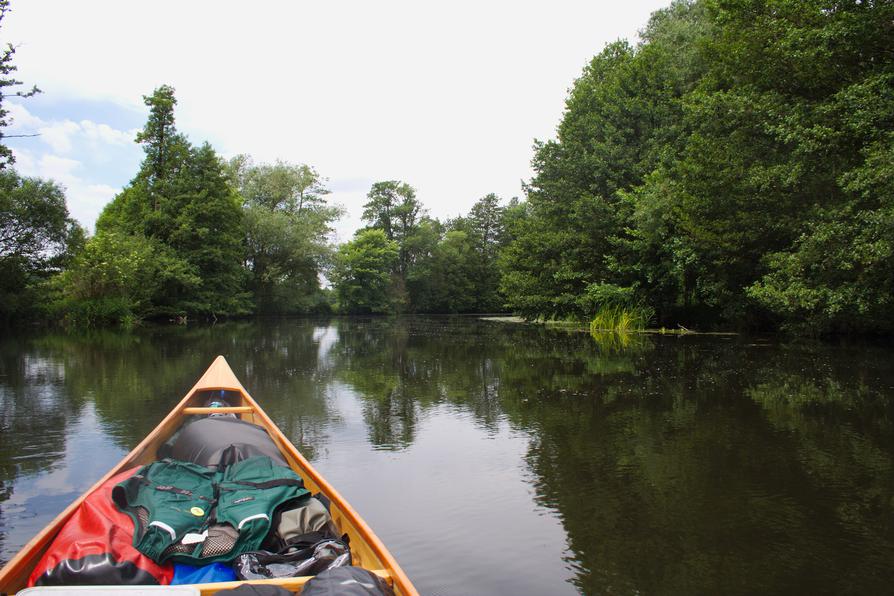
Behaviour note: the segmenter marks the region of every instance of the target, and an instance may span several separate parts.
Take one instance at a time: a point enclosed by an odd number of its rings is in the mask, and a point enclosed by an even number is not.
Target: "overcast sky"
[[[154,1],[149,2],[12,0],[12,12],[3,20],[0,40],[17,44],[18,77],[45,91],[12,107],[15,125],[8,133],[41,132],[40,138],[11,140],[22,174],[54,178],[66,187],[70,212],[91,229],[100,210],[135,173],[143,153],[131,140],[147,116],[141,97],[163,83],[176,87],[177,125],[195,144],[207,140],[225,157],[247,152],[258,161],[281,159],[313,165],[328,180],[332,199],[348,210],[336,229],[342,242],[360,225],[361,206],[372,181],[398,178],[411,184],[432,215],[443,219],[463,213],[480,197],[493,191],[505,199],[522,194],[520,182],[531,177],[532,140],[551,138],[560,119],[567,91],[588,60],[608,43],[620,38],[634,39],[652,12],[669,0],[500,2],[242,2]]]

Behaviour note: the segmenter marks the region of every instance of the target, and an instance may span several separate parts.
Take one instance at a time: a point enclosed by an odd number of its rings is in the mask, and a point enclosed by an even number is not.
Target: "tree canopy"
[[[244,261],[249,273],[248,287],[255,298],[256,313],[304,313],[327,308],[326,299],[321,290],[321,276],[331,263],[334,248],[331,241],[332,225],[342,214],[342,208],[327,204],[325,180],[310,166],[279,161],[272,164],[255,165],[249,156],[241,155],[229,160],[228,171],[232,182],[242,197],[243,223],[245,246]]]
[[[62,190],[56,183],[35,178],[20,177],[13,169],[0,170],[0,320],[8,322],[15,317],[23,317],[33,313],[48,301],[44,286],[48,278],[66,264],[71,254],[79,249],[84,239],[84,231],[69,215]]]
[[[637,46],[617,41],[594,58],[570,91],[557,139],[537,144],[525,212],[505,253],[502,288],[512,308],[528,316],[587,318],[599,307],[604,288],[613,287],[654,308],[661,323],[725,326],[809,328],[814,331],[890,331],[894,265],[889,238],[894,97],[892,4],[877,2],[707,0],[703,2],[678,1],[653,15]]]
[[[125,300],[98,320],[166,316],[182,317],[190,315],[214,316],[248,313],[251,306],[250,296],[245,290],[245,275],[242,268],[243,246],[241,198],[230,183],[220,159],[210,145],[194,146],[176,130],[174,112],[176,102],[173,89],[165,84],[143,99],[149,110],[149,119],[135,139],[143,145],[145,156],[137,175],[104,209],[97,222],[97,234],[87,242],[87,252],[74,263],[74,273],[66,278],[66,294],[73,302],[70,308],[79,300],[104,301],[111,296],[140,297]],[[114,283],[105,284],[105,274],[97,270],[97,263],[127,261],[128,273],[114,271]],[[81,281],[95,275],[103,277],[102,283],[87,283],[91,291],[85,291]],[[157,271],[168,271],[150,284],[143,283]],[[107,312],[103,310],[80,309],[86,313]]]
[[[370,230],[380,231],[397,249],[397,258],[393,262],[383,259],[374,261],[388,270],[380,271],[388,298],[376,302],[378,308],[366,312],[451,313],[490,312],[502,310],[504,301],[499,292],[500,269],[498,256],[508,238],[504,221],[505,209],[496,195],[490,194],[477,201],[468,214],[443,222],[430,217],[412,186],[402,181],[391,180],[373,183],[362,215]],[[333,281],[340,305],[346,305],[341,285],[352,282],[344,274],[344,259],[370,247],[368,237],[360,244],[359,236],[339,253],[342,264]]]

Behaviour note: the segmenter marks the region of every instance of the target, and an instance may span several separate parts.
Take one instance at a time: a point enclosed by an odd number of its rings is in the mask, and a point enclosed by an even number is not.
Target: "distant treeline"
[[[589,63],[571,89],[555,140],[535,143],[532,177],[523,200],[502,204],[494,194],[481,198],[467,215],[443,222],[428,216],[414,189],[403,181],[376,182],[362,213],[367,226],[338,248],[327,239],[341,210],[326,203],[325,181],[309,166],[281,163],[256,165],[244,156],[224,163],[208,145],[193,147],[173,126],[174,91],[164,86],[146,99],[151,115],[138,139],[147,153],[138,175],[104,210],[90,239],[68,220],[61,191],[50,182],[21,179],[9,167],[0,174],[0,257],[3,316],[18,317],[27,310],[84,322],[130,321],[141,318],[334,311],[356,313],[513,311],[529,318],[591,319],[600,312],[647,312],[653,325],[793,330],[805,332],[892,333],[894,327],[894,2],[814,0],[683,0],[653,14],[636,46],[622,40],[609,45]],[[45,216],[50,220],[24,249],[9,238],[8,230]]]

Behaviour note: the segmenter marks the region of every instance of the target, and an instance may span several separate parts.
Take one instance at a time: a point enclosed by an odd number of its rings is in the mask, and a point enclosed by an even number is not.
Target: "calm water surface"
[[[894,577],[894,349],[877,346],[786,345],[736,336],[642,337],[623,343],[582,333],[463,318],[381,319],[231,323],[208,328],[169,328],[78,336],[48,334],[0,338],[0,563],[10,558],[27,540],[149,433],[217,355],[225,354],[237,375],[282,429],[376,530],[424,595],[626,594],[891,593]]]

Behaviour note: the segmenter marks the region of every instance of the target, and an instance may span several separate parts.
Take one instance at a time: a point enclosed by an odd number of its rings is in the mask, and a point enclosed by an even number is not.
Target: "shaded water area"
[[[224,354],[243,383],[289,437],[370,523],[424,594],[620,594],[889,593],[894,580],[894,350],[883,346],[795,345],[735,336],[634,337],[628,342],[597,340],[585,333],[465,318],[240,321],[208,327],[146,329],[135,333],[100,332],[89,335],[34,334],[0,339],[0,561],[6,561],[36,532],[152,429],[218,354]]]

